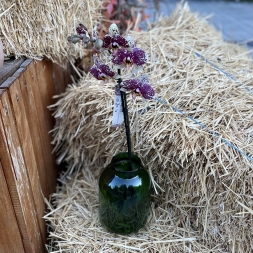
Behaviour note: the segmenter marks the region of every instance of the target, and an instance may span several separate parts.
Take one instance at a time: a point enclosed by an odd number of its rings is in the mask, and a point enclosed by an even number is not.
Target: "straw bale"
[[[52,243],[56,243],[57,247],[65,252],[118,252],[203,252],[253,252],[253,160],[253,95],[251,90],[253,86],[253,64],[245,49],[237,45],[224,42],[221,37],[204,19],[193,13],[185,5],[176,9],[172,15],[152,25],[147,32],[131,33],[138,45],[149,54],[149,60],[144,71],[149,75],[158,97],[168,102],[167,106],[152,100],[144,104],[140,98],[133,102],[129,95],[128,103],[134,151],[139,154],[148,166],[154,187],[153,214],[147,227],[135,235],[129,237],[117,236],[106,232],[100,225],[97,218],[97,179],[100,169],[109,162],[112,156],[120,151],[126,151],[126,144],[124,128],[111,128],[111,122],[113,103],[113,91],[114,83],[101,83],[87,75],[79,83],[70,85],[53,107],[56,125],[53,131],[55,149],[58,154],[59,162],[64,161],[69,164],[69,172],[80,171],[73,173],[71,181],[64,175],[60,180],[63,184],[53,196],[53,205],[49,204],[50,210],[46,217],[52,228],[50,235]],[[202,127],[196,121],[203,123],[207,128]],[[145,108],[150,109],[140,113]]]
[[[147,226],[141,229],[138,233],[127,236],[121,236],[107,232],[99,223],[98,212],[98,189],[97,182],[88,167],[87,170],[83,170],[67,180],[62,181],[63,184],[52,197],[51,203],[48,203],[49,210],[44,218],[49,221],[51,243],[48,247],[49,252],[147,252],[185,252],[189,249],[199,252],[209,252],[205,247],[196,241],[196,231],[188,231],[177,225],[181,222],[178,217],[174,217],[172,210],[166,209],[161,205],[156,208],[153,206],[152,211],[153,215],[150,218]]]
[[[0,68],[2,68],[4,60],[4,58],[3,47],[2,42],[0,37]]]
[[[80,45],[72,45],[67,41],[67,37],[75,32],[75,28],[80,21],[91,30],[93,26],[101,17],[102,0],[89,0],[85,1],[81,0],[66,1],[50,0],[46,1],[40,0],[1,0],[0,5],[0,36],[4,45],[4,53],[8,56],[14,56],[17,58],[23,56],[30,58],[39,59],[46,57],[59,64],[64,65],[67,59],[82,57],[85,52]]]

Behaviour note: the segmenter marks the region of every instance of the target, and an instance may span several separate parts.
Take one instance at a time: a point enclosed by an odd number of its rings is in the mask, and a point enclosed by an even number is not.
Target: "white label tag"
[[[121,98],[120,89],[118,85],[115,86],[114,103],[114,107],[112,119],[112,127],[118,127],[122,125],[124,119],[122,107],[122,102]]]

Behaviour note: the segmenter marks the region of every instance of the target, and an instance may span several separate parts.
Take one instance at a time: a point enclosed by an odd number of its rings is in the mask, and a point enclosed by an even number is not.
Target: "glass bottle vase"
[[[150,198],[151,182],[149,174],[142,164],[140,159],[132,153],[131,162],[129,162],[128,153],[119,153],[113,157],[111,163],[105,167],[100,176],[99,181],[99,214],[101,223],[110,231],[120,234],[129,234],[133,232],[136,232],[145,225],[150,213]]]

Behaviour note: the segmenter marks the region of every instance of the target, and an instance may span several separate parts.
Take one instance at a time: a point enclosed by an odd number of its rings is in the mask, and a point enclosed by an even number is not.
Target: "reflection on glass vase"
[[[137,231],[144,226],[150,213],[150,198],[151,182],[149,174],[142,164],[140,159],[136,155],[132,154],[130,162],[128,158],[128,153],[119,153],[113,157],[111,162],[102,172],[99,179],[99,214],[101,223],[106,226],[109,231],[121,234],[129,234]]]

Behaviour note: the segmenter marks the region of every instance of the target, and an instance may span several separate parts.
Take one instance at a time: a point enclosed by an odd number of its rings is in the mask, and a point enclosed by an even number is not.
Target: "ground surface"
[[[248,47],[253,48],[253,1],[221,1],[217,0],[209,1],[204,0],[200,1],[194,0],[189,0],[188,3],[190,7],[191,11],[196,12],[203,16],[214,14],[208,21],[215,26],[217,30],[221,32],[225,41],[230,41],[242,44],[246,44]],[[176,6],[180,1],[176,0],[160,0],[160,14],[164,15],[168,15],[174,10]],[[154,19],[155,8],[151,3],[146,12],[150,14],[150,20]]]

